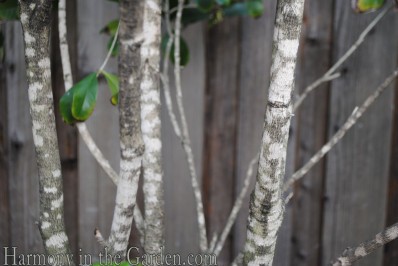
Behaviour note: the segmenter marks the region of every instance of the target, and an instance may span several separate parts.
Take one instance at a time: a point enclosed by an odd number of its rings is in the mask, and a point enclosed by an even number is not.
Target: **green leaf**
[[[118,76],[115,75],[107,72],[105,71],[100,72],[103,74],[106,80],[112,96],[111,98],[111,102],[113,105],[117,105],[118,101],[119,93],[119,80]]]
[[[223,10],[223,15],[227,17],[238,16],[245,16],[249,14],[247,6],[247,3],[239,2],[241,3],[235,3],[232,5],[224,9]]]
[[[254,18],[257,18],[261,16],[264,12],[264,6],[262,1],[251,0],[246,3],[249,15]]]
[[[384,5],[385,1],[386,0],[353,0],[352,2],[352,6],[355,12],[362,13],[374,11],[381,8]]]
[[[213,0],[195,0],[195,1],[199,8],[203,10],[204,11],[208,12],[214,7],[214,3]]]
[[[180,66],[185,66],[189,63],[190,55],[188,45],[185,40],[181,37],[180,38]],[[169,34],[168,36],[167,34],[162,37],[161,50],[164,57],[166,52],[167,46],[167,44],[169,40]],[[175,49],[174,43],[174,39],[170,51],[170,60],[174,65],[175,60],[174,55],[174,47]]]
[[[83,121],[87,120],[94,110],[96,103],[98,88],[97,73],[91,73],[78,83],[72,87],[73,93],[73,99],[71,111],[72,111],[72,115],[75,119],[79,121]]]
[[[4,1],[0,1],[0,21],[5,20],[16,20],[19,18],[18,13],[18,1],[16,0],[6,0]]]
[[[61,97],[60,102],[60,111],[63,121],[68,124],[72,124],[76,122],[77,120],[73,117],[72,113],[72,109],[73,97],[74,90],[73,88],[69,90]]]
[[[106,26],[101,29],[100,33],[102,33],[107,34],[111,36],[115,36],[117,29],[119,25],[119,20],[117,19],[110,21]]]
[[[111,56],[116,57],[119,53],[119,43],[117,40],[113,49],[111,53]],[[111,49],[113,41],[115,37],[116,36],[112,36],[108,42],[107,47],[109,52],[110,48]]]
[[[231,4],[231,0],[216,0],[217,4],[221,5],[222,6],[227,6]]]

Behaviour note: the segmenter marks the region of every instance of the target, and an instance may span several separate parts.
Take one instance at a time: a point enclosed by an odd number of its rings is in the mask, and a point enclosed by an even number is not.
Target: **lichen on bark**
[[[304,4],[304,0],[278,0],[273,43],[273,59],[271,69],[271,76],[262,143],[255,187],[251,195],[247,234],[247,239],[245,243],[243,265],[272,265],[278,230],[281,224],[284,210],[284,205],[282,199],[282,190],[281,186],[284,179],[287,144],[289,132],[290,120],[292,113],[291,98],[294,86],[294,76]]]
[[[28,90],[33,136],[39,175],[40,211],[40,216],[39,227],[43,241],[44,247],[48,255],[55,255],[61,259],[52,265],[74,265],[68,258],[60,254],[67,255],[71,254],[69,249],[68,238],[65,232],[64,220],[62,176],[54,112],[53,96],[51,85],[50,56],[50,49],[49,45],[52,4],[52,0],[36,1],[26,1],[20,0],[20,18],[23,30],[25,49],[25,57],[27,68]]]

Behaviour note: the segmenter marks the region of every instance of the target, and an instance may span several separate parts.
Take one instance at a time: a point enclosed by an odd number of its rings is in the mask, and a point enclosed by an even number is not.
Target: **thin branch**
[[[214,249],[214,253],[217,257],[219,255],[225,243],[225,241],[232,227],[235,222],[243,203],[243,200],[247,194],[252,179],[254,167],[258,160],[259,156],[259,154],[257,154],[251,161],[249,164],[244,182],[243,186],[239,195],[235,202],[224,229],[216,246]]]
[[[321,77],[308,86],[304,91],[298,98],[294,104],[294,111],[299,107],[310,92],[324,83],[332,80],[339,77],[341,74],[336,73],[337,69],[352,55],[365,40],[368,35],[379,22],[393,9],[394,5],[392,5],[385,9],[379,14],[374,19],[364,30],[356,41],[340,59]]]
[[[347,248],[343,253],[332,265],[335,266],[347,266],[352,265],[352,263],[365,257],[384,245],[398,238],[398,223],[396,223],[376,235],[374,239],[368,241],[361,244],[355,248]]]
[[[109,60],[111,56],[118,39],[119,30],[120,24],[120,20],[117,29],[115,33],[114,38],[106,56],[106,57],[101,66],[97,72],[97,76],[103,71]]]
[[[67,38],[66,8],[66,0],[60,0],[59,3],[58,17],[59,21],[59,33],[60,47],[62,66],[64,80],[65,90],[69,90],[73,85],[73,79],[70,60],[69,48]],[[77,123],[76,127],[77,126],[79,133],[90,152],[94,157],[98,163],[113,182],[117,186],[119,176],[110,164],[96,144],[87,127],[85,123]],[[142,236],[144,233],[144,220],[141,212],[139,208],[135,208],[134,213],[135,222],[140,233]],[[107,55],[108,60],[105,60],[102,65],[105,67],[106,63],[109,59]],[[112,46],[115,45],[113,41]],[[115,40],[117,39],[115,36]]]
[[[347,120],[343,125],[325,145],[312,157],[306,164],[293,174],[291,178],[285,183],[284,188],[285,193],[289,188],[291,186],[300,179],[317,163],[340,141],[349,130],[375,101],[395,79],[398,75],[398,68],[390,75],[384,81],[364,102],[360,107],[355,108],[353,112]]]
[[[207,241],[205,222],[202,199],[198,183],[191,144],[183,103],[182,88],[181,84],[180,53],[180,45],[181,23],[182,11],[183,13],[184,0],[179,0],[175,26],[174,47],[175,45],[174,54],[175,61],[174,64],[174,71],[176,87],[176,92],[177,104],[181,119],[182,132],[181,139],[184,149],[188,163],[191,177],[194,194],[196,201],[198,220],[200,243],[200,248],[202,252],[206,251],[208,246]]]

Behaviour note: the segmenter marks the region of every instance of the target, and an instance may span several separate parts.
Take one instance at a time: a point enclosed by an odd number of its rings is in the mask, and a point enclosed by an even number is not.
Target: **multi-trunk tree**
[[[163,84],[167,108],[175,131],[185,151],[196,202],[201,253],[219,254],[235,219],[247,191],[256,157],[250,165],[244,187],[237,200],[224,231],[208,243],[200,191],[197,178],[184,108],[182,104],[181,67],[189,62],[189,50],[181,35],[182,28],[196,21],[207,20],[211,23],[220,23],[224,17],[239,15],[260,16],[263,9],[262,0],[235,1],[195,1],[195,7],[185,1],[135,0],[120,0],[120,20],[107,26],[112,38],[110,50],[101,68],[73,86],[66,34],[66,0],[60,0],[58,4],[59,12],[60,45],[66,92],[61,101],[61,112],[66,123],[77,124],[80,134],[94,156],[117,186],[115,209],[109,238],[104,239],[99,229],[95,230],[96,239],[113,254],[125,259],[133,219],[141,234],[141,243],[146,253],[153,254],[159,253],[164,243],[164,209],[160,125],[160,80]],[[279,0],[277,5],[269,95],[264,101],[266,108],[264,128],[255,188],[251,195],[246,242],[244,249],[233,263],[245,265],[272,265],[278,230],[282,221],[285,202],[282,194],[337,143],[367,109],[398,75],[395,70],[349,119],[346,124],[317,155],[283,187],[290,119],[306,95],[322,83],[339,77],[338,68],[356,50],[370,31],[392,7],[386,8],[369,26],[350,50],[322,77],[309,87],[293,106],[294,75],[304,6],[304,0]],[[39,226],[46,252],[50,255],[63,255],[57,265],[74,265],[68,256],[70,252],[64,224],[62,178],[55,123],[53,98],[51,89],[50,52],[50,24],[54,7],[54,0],[19,0],[19,18],[23,28],[33,136],[40,181],[40,221]],[[83,123],[91,114],[95,105],[98,84],[97,77],[104,75],[112,92],[112,102],[119,107],[120,150],[121,156],[119,175],[113,170],[96,145]],[[335,265],[347,265],[398,237],[397,225],[393,225],[375,239],[348,250],[336,261]],[[380,0],[358,0],[352,2],[354,10],[362,12],[380,8],[384,2]],[[168,76],[168,66],[171,60],[174,65],[174,73],[176,85],[176,98],[179,115],[174,114]],[[104,68],[110,56],[114,53],[118,46],[119,70],[118,76],[106,72]],[[142,214],[136,203],[139,177],[143,177],[143,185],[145,210]],[[14,1],[7,0],[1,7],[15,8]],[[164,54],[163,71],[160,73],[161,45]],[[166,34],[162,37],[161,23],[163,15]],[[184,9],[190,10],[189,15],[184,15]]]

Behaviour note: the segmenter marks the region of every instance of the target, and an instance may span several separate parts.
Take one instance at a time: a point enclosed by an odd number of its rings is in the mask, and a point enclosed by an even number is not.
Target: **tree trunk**
[[[262,144],[255,188],[251,195],[250,210],[248,221],[247,238],[244,250],[243,265],[272,265],[278,230],[282,221],[284,209],[281,186],[284,179],[286,155],[290,121],[292,114],[291,98],[294,87],[294,76],[304,4],[304,0],[279,0],[278,2],[273,44],[273,60],[271,68],[271,77]]]
[[[69,248],[68,239],[65,233],[64,221],[63,196],[62,179],[53,103],[53,98],[51,86],[50,56],[49,45],[50,36],[52,0],[38,1],[26,1],[20,0],[20,17],[24,33],[25,53],[29,89],[28,90],[34,142],[39,175],[40,201],[40,219],[39,226],[45,249],[48,255],[53,255],[59,259],[50,264],[55,265],[72,265],[71,258],[63,255],[71,254]]]
[[[116,203],[110,236],[108,242],[111,252],[116,254],[119,253],[124,257],[127,249],[133,218],[133,212],[136,205],[136,199],[138,187],[138,183],[141,172],[141,167],[144,148],[141,132],[140,102],[141,56],[140,50],[141,42],[137,37],[142,34],[142,22],[143,16],[142,1],[136,0],[122,0],[120,3],[120,22],[119,29],[120,47],[119,64],[120,86],[119,97],[120,131],[121,157],[120,166],[120,176],[117,189]]]
[[[143,139],[145,144],[145,150],[143,162],[144,175],[144,181],[143,185],[144,195],[146,227],[145,232],[145,242],[144,247],[146,252],[150,254],[158,254],[164,245],[164,199],[161,154],[161,131],[160,108],[159,75],[160,53],[161,27],[161,0],[154,0],[152,1],[145,1],[144,16],[144,41],[142,51],[143,73],[141,87],[141,114]]]

